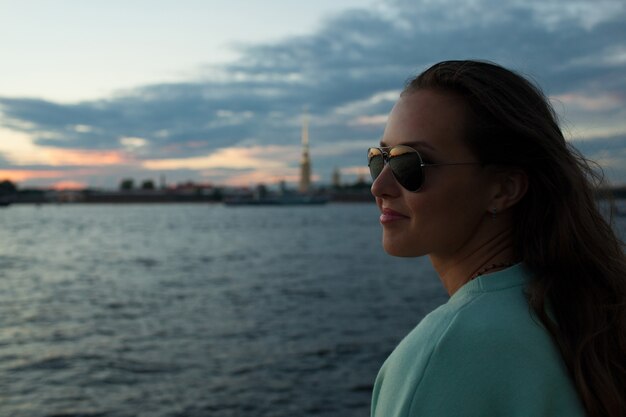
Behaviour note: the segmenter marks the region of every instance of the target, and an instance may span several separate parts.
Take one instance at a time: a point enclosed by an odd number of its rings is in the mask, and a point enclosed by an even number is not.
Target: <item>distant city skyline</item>
[[[0,59],[4,65],[0,82],[0,180],[9,179],[24,187],[85,188],[115,188],[122,178],[159,180],[163,175],[173,183],[188,181],[247,186],[285,181],[298,188],[301,170],[301,125],[303,108],[308,108],[312,183],[330,185],[336,167],[347,183],[366,173],[365,150],[380,140],[387,115],[408,77],[443,59],[485,59],[498,62],[535,80],[551,99],[568,139],[603,168],[609,182],[626,185],[626,24],[626,5],[623,1],[507,0],[444,0],[322,1],[304,4],[280,0],[253,2],[249,0],[98,2],[67,1],[62,8],[52,2],[0,1]]]

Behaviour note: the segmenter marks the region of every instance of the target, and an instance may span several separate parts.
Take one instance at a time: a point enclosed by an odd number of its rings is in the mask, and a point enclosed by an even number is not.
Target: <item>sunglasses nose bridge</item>
[[[380,151],[384,164],[384,165],[388,165],[390,160],[390,156],[389,152],[384,150],[380,149]]]
[[[385,158],[382,158],[385,162],[378,174],[373,180],[371,186],[371,192],[375,197],[396,196],[400,194],[401,187],[397,180],[393,171]]]

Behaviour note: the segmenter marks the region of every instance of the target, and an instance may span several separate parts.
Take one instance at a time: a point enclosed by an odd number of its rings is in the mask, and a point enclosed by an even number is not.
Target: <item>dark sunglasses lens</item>
[[[368,164],[372,180],[374,180],[379,176],[382,171],[384,167],[384,161],[383,156],[380,150],[375,148],[368,149]]]
[[[423,182],[423,173],[421,165],[421,160],[418,153],[414,149],[402,147],[391,149],[389,162],[392,172],[400,185],[410,191],[415,191],[419,190]]]

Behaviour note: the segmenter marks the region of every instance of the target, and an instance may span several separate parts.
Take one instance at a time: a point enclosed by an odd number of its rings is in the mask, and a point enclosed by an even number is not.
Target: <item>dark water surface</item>
[[[368,416],[371,387],[384,358],[422,316],[447,298],[427,260],[390,258],[381,249],[377,207],[372,204],[333,204],[321,207],[224,207],[220,205],[115,205],[12,206],[0,213],[0,416],[26,417],[235,416]]]

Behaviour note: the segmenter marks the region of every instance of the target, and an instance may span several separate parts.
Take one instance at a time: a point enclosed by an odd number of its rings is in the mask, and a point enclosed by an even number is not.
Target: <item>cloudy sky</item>
[[[586,155],[600,163],[610,181],[626,184],[626,3],[621,0],[568,1],[562,0],[318,0],[310,3],[285,0],[112,0],[104,1],[0,0],[0,177],[18,182],[20,186],[93,187],[115,188],[126,176],[138,180],[166,178],[169,183],[188,180],[218,184],[249,185],[297,180],[303,108],[308,108],[314,174],[319,183],[328,183],[333,169],[339,168],[346,183],[364,171],[365,148],[379,141],[387,115],[406,80],[436,62],[447,59],[488,59],[530,76],[550,96],[567,135]]]

